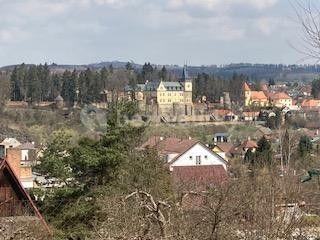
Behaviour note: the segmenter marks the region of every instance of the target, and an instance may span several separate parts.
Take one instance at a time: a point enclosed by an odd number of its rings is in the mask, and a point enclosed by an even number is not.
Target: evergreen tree
[[[263,136],[258,142],[257,144],[258,146],[256,150],[256,159],[258,163],[262,166],[271,166],[272,162],[272,150],[270,142]]]
[[[311,153],[312,149],[312,143],[309,137],[307,136],[301,136],[299,141],[298,148],[298,152],[300,157],[304,157]]]

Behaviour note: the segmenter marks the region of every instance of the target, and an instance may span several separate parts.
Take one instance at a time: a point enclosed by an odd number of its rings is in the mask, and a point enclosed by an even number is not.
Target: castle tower
[[[184,65],[182,76],[181,82],[183,82],[185,91],[187,92],[191,92],[192,94],[192,80],[189,76],[188,72],[188,68],[187,65]]]
[[[245,81],[243,85],[244,101],[244,106],[246,106],[246,107],[250,105],[251,94],[251,90],[249,86]]]

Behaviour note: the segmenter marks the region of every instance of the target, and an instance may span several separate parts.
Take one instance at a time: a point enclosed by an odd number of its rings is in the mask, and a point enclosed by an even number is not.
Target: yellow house
[[[246,107],[251,106],[258,106],[263,107],[268,105],[269,101],[268,102],[268,98],[266,95],[263,91],[252,91],[249,86],[245,81],[243,86],[244,98],[244,104]]]
[[[269,93],[270,103],[271,104],[274,106],[279,107],[291,107],[292,105],[292,99],[289,95],[284,92],[278,92],[276,93]]]

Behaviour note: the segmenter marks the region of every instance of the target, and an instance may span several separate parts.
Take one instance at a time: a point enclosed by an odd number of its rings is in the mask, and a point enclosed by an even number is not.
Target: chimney
[[[6,154],[7,161],[10,166],[14,172],[17,176],[19,178],[20,178],[21,164],[21,149],[17,148],[8,148],[7,151],[7,156]]]

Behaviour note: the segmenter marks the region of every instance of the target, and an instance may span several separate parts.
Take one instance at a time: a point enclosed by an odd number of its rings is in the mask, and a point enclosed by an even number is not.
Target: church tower
[[[186,92],[191,92],[192,95],[192,80],[189,76],[188,74],[188,70],[187,65],[184,65],[182,76],[182,79],[181,79],[184,86],[185,93]]]
[[[251,95],[251,90],[249,86],[245,81],[243,85],[244,101],[244,106],[248,106],[250,105]]]

